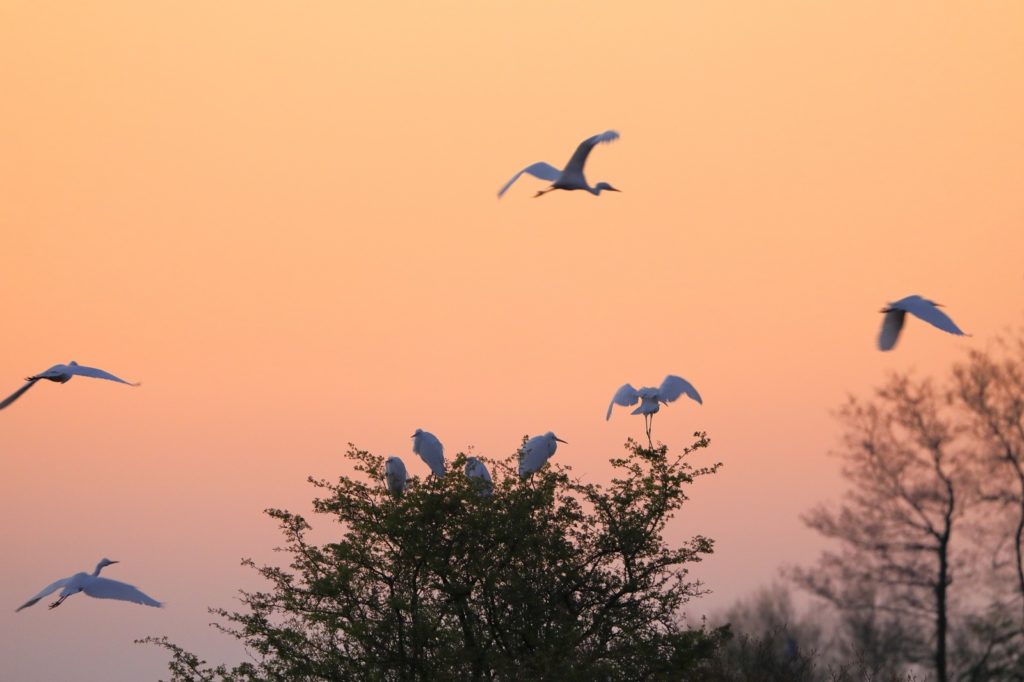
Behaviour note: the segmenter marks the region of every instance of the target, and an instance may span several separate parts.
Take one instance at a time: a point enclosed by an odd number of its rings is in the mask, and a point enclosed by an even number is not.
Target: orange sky
[[[891,370],[942,371],[968,347],[981,347],[1024,314],[1024,3],[734,1],[725,3],[383,2],[352,9],[339,2],[55,2],[4,0],[0,10],[0,254],[6,279],[0,306],[8,325],[0,361],[0,395],[18,388],[22,376],[74,359],[144,383],[136,389],[90,380],[40,385],[0,415],[0,544],[6,552],[0,614],[0,671],[5,679],[152,679],[166,668],[162,652],[130,644],[134,637],[161,633],[213,660],[237,660],[239,648],[207,627],[206,606],[233,606],[236,587],[258,585],[238,559],[275,560],[276,530],[259,512],[268,506],[308,509],[307,475],[336,476],[346,442],[404,458],[413,474],[427,469],[411,456],[409,434],[419,426],[440,435],[451,454],[470,445],[486,456],[509,455],[523,435],[552,430],[570,442],[555,457],[598,481],[626,436],[642,435],[642,420],[621,412],[604,422],[606,403],[620,384],[655,385],[669,372],[689,378],[706,404],[673,403],[655,419],[655,435],[677,449],[706,428],[725,470],[699,486],[673,534],[701,532],[716,538],[718,551],[698,572],[716,594],[690,606],[691,616],[721,607],[773,578],[781,564],[811,561],[819,548],[797,515],[839,491],[832,410],[851,392],[865,394]],[[54,612],[12,610],[49,581],[93,566],[103,555],[123,562],[106,571],[169,603],[163,611],[76,597]],[[624,192],[603,196],[558,192],[533,200],[542,182],[523,177],[500,202],[494,193],[513,173],[534,160],[563,165],[580,139],[610,127],[623,137],[594,151],[586,169],[591,182],[609,181]],[[959,340],[911,321],[894,353],[873,350],[882,304],[912,292],[939,300],[973,339]]]

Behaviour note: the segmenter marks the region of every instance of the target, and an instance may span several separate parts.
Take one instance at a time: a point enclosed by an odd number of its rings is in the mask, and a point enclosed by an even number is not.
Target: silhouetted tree
[[[241,593],[246,611],[213,610],[222,620],[221,628],[244,643],[256,660],[233,667],[211,666],[168,640],[148,638],[171,652],[171,680],[679,680],[693,674],[711,657],[726,635],[725,630],[690,629],[681,621],[681,606],[702,592],[699,583],[687,580],[686,565],[712,552],[712,540],[699,535],[675,548],[661,538],[666,523],[687,499],[684,488],[720,466],[692,467],[689,455],[709,445],[702,433],[696,443],[678,456],[670,456],[664,446],[650,450],[630,441],[626,457],[611,460],[618,473],[608,486],[580,482],[556,463],[521,481],[511,459],[492,463],[493,495],[483,497],[478,482],[461,474],[465,456],[458,456],[444,479],[412,480],[404,495],[391,496],[382,481],[383,458],[352,448],[347,454],[357,474],[332,481],[310,480],[324,495],[314,500],[314,510],[339,526],[337,540],[320,545],[309,541],[310,524],[302,516],[276,508],[266,512],[280,524],[291,566],[257,568],[270,585],[267,591]]]
[[[950,586],[954,578],[953,534],[971,501],[971,475],[963,450],[958,447],[959,431],[943,394],[928,380],[914,381],[905,376],[894,376],[869,403],[852,398],[839,412],[846,429],[843,441],[844,476],[851,485],[837,511],[821,506],[804,516],[805,523],[825,537],[839,542],[839,550],[824,552],[815,568],[796,572],[797,582],[834,604],[846,620],[848,643],[870,666],[881,671],[902,662],[929,662],[938,682],[948,681],[948,646],[950,610]]]

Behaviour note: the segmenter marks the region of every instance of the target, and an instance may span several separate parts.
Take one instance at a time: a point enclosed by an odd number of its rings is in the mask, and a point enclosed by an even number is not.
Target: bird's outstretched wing
[[[550,182],[554,182],[561,174],[560,170],[545,162],[537,162],[525,168],[514,175],[499,191],[497,195],[499,199],[519,177],[525,173]]]
[[[162,603],[148,596],[134,586],[118,581],[101,577],[97,577],[82,589],[89,596],[96,598],[121,600],[156,607],[163,607]]]
[[[581,142],[567,164],[564,171],[567,174],[578,174],[582,176],[584,165],[593,147],[600,143],[609,143],[619,138],[619,133],[613,130],[609,130],[593,136]]]
[[[63,578],[47,586],[36,595],[25,603],[16,609],[16,612],[31,606],[50,594],[66,585],[70,578]]]
[[[895,345],[897,341],[905,319],[905,311],[897,308],[890,308],[885,314],[878,340],[878,345],[880,350],[885,351],[891,350]]]
[[[680,377],[673,375],[667,375],[658,390],[658,395],[660,400],[666,403],[674,401],[684,394],[699,404],[702,404],[702,398],[692,384]]]
[[[71,374],[109,380],[136,386],[141,384],[127,381],[120,378],[101,369],[85,366],[73,362],[66,366],[67,371]]]
[[[0,410],[11,404],[36,383],[37,379],[34,378],[27,381],[23,386],[6,398],[0,403]]]
[[[619,388],[614,395],[609,405],[606,417],[606,421],[610,419],[613,407],[617,404],[621,406],[631,406],[637,403],[639,399],[639,392],[628,383]]]
[[[904,298],[892,306],[897,306],[921,319],[942,330],[955,335],[966,335],[954,322],[951,318],[939,309],[933,302],[916,295]]]

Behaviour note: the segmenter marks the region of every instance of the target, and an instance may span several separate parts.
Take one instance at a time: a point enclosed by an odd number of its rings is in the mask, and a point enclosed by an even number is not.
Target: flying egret
[[[491,495],[493,491],[493,484],[491,476],[484,463],[476,457],[471,456],[466,458],[465,472],[466,476],[473,479],[478,479],[482,482],[479,485],[480,494],[486,497]]]
[[[651,440],[651,428],[653,420],[653,415],[659,411],[661,403],[667,404],[674,401],[684,394],[701,405],[702,398],[692,384],[680,377],[673,375],[667,375],[659,387],[644,387],[638,390],[627,383],[618,389],[610,402],[606,416],[606,421],[610,418],[614,405],[631,406],[640,401],[640,405],[631,414],[644,414],[645,428],[650,447],[653,447]]]
[[[395,495],[401,495],[405,489],[407,484],[407,470],[402,460],[396,456],[389,456],[385,463],[385,478],[386,484],[390,492]]]
[[[878,346],[883,351],[891,350],[896,344],[905,320],[905,316],[908,312],[942,330],[955,335],[966,335],[945,313],[938,309],[941,305],[917,295],[911,295],[890,304],[881,310],[885,315],[878,340]]]
[[[619,133],[612,129],[593,136],[581,142],[563,170],[542,161],[528,166],[514,175],[498,192],[499,199],[519,177],[525,173],[552,183],[549,188],[537,192],[535,198],[556,189],[571,190],[585,190],[597,196],[603,190],[619,192],[620,191],[604,181],[592,187],[588,185],[583,172],[584,165],[593,147],[600,143],[609,143],[619,138]]]
[[[50,609],[56,608],[68,597],[80,592],[95,598],[121,600],[161,608],[163,604],[151,598],[132,585],[111,579],[99,577],[99,573],[104,567],[119,562],[102,558],[91,575],[84,572],[80,572],[50,584],[36,595],[17,609],[19,611],[33,605],[58,589],[62,589],[59,599],[49,605]]]
[[[444,450],[443,446],[437,437],[432,434],[421,429],[416,429],[415,433],[411,436],[413,439],[413,452],[418,455],[430,468],[433,474],[439,478],[443,478],[445,474]]]
[[[519,463],[519,476],[525,477],[541,468],[555,452],[557,448],[557,442],[568,443],[556,436],[552,431],[545,434],[531,438],[526,442],[522,449],[523,453]]]
[[[0,404],[0,409],[5,408],[16,400],[39,380],[47,380],[64,384],[76,375],[105,379],[122,383],[133,386],[138,386],[139,384],[126,381],[103,370],[81,365],[72,360],[68,365],[61,364],[55,365],[44,371],[26,378],[27,383],[5,399]]]

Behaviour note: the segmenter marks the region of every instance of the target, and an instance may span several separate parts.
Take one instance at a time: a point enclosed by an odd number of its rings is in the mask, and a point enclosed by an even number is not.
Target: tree
[[[309,539],[311,527],[304,517],[281,509],[266,510],[284,533],[289,567],[262,566],[256,569],[270,584],[267,591],[241,593],[247,611],[212,610],[224,621],[218,627],[242,641],[257,658],[233,668],[213,667],[166,639],[148,638],[170,651],[172,680],[674,680],[698,670],[726,636],[725,630],[690,629],[681,621],[681,606],[703,592],[699,583],[687,580],[686,566],[713,552],[712,540],[699,535],[673,548],[661,537],[667,522],[687,499],[684,488],[721,466],[691,467],[690,455],[709,446],[705,434],[696,434],[697,442],[673,458],[665,446],[649,449],[628,441],[626,457],[611,460],[618,474],[607,487],[579,481],[558,465],[548,466],[524,481],[516,473],[513,458],[492,463],[493,495],[483,495],[478,481],[461,474],[466,457],[458,455],[444,479],[412,480],[404,495],[391,496],[382,482],[383,458],[352,447],[347,454],[356,472],[335,482],[309,479],[323,494],[314,500],[314,511],[340,525],[338,539],[318,546]]]
[[[814,569],[796,572],[799,584],[833,603],[846,618],[848,641],[876,670],[907,662],[929,663],[938,682],[949,680],[948,659],[950,588],[954,578],[953,533],[971,503],[971,475],[964,452],[958,446],[959,429],[947,410],[947,403],[930,380],[914,381],[905,376],[895,376],[877,392],[876,401],[866,402],[851,398],[838,415],[844,424],[843,474],[852,486],[837,511],[820,506],[803,517],[808,526],[840,545],[839,552],[825,551]]]

